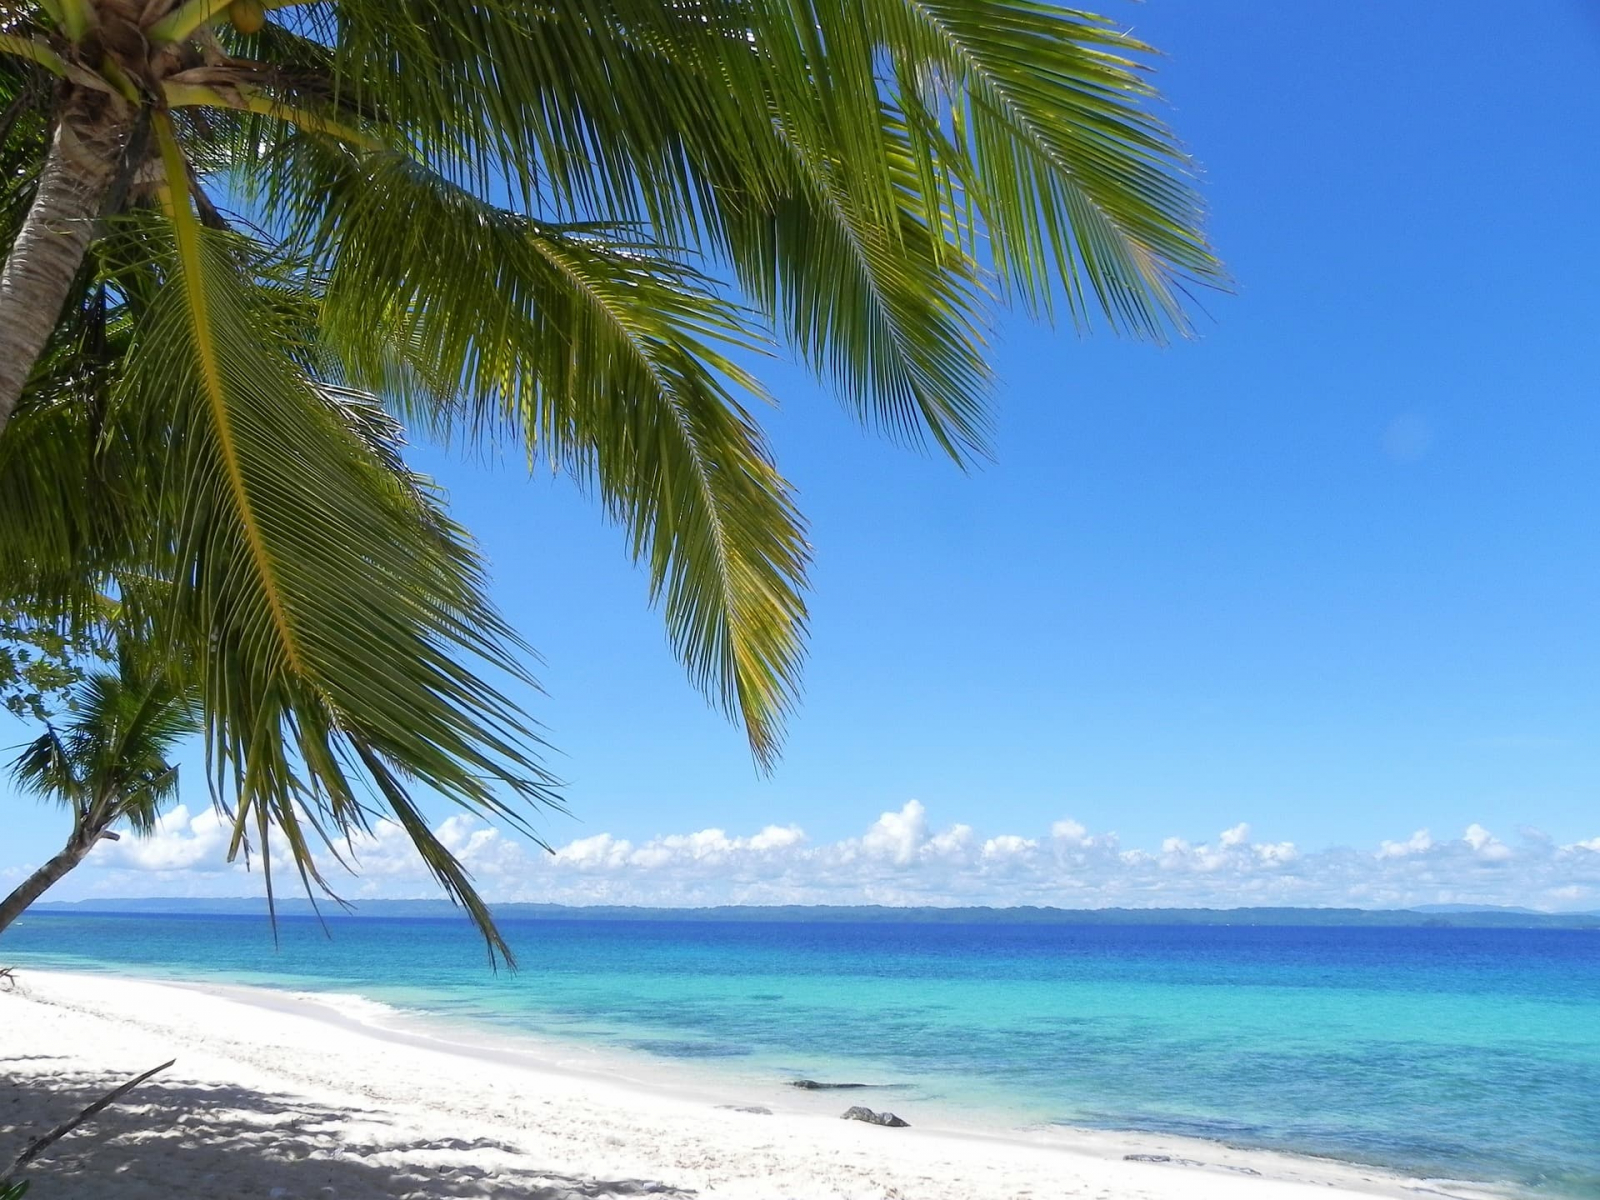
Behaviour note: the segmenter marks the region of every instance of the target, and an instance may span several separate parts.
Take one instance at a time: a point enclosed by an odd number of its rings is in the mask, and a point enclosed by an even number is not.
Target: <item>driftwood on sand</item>
[[[0,1177],[0,1187],[8,1184],[40,1154],[51,1145],[89,1120],[143,1082],[172,1065],[177,1060],[171,1059],[147,1071],[120,1085],[54,1128],[29,1143]],[[0,974],[9,977],[9,970]]]

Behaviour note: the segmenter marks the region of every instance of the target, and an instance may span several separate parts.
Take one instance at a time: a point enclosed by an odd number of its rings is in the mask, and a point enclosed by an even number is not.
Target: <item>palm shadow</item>
[[[121,1200],[187,1197],[265,1197],[274,1200],[398,1200],[405,1198],[494,1197],[521,1200],[586,1200],[646,1196],[686,1200],[696,1193],[645,1180],[584,1178],[541,1169],[521,1147],[488,1138],[419,1138],[400,1133],[380,1108],[331,1107],[293,1096],[157,1077],[47,1149],[24,1174],[42,1200],[86,1200],[114,1196]],[[13,1068],[40,1056],[0,1059],[0,1171],[35,1137],[80,1111],[129,1076],[69,1070],[17,1079]]]

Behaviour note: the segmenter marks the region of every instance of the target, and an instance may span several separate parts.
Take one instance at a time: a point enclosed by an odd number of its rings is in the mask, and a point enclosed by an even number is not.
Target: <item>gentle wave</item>
[[[1363,1162],[1420,1177],[1482,1180],[1541,1197],[1600,1197],[1600,938],[1579,932],[1514,930],[857,926],[551,921],[509,923],[505,931],[527,968],[515,975],[488,973],[471,930],[458,921],[330,919],[331,939],[314,923],[281,922],[279,952],[252,919],[73,916],[28,917],[7,933],[7,957],[274,986],[306,997],[364,1025],[410,1028],[416,1016],[679,1064],[800,1102],[794,1080],[893,1082],[897,1112],[1016,1128],[1047,1124],[1165,1134]]]

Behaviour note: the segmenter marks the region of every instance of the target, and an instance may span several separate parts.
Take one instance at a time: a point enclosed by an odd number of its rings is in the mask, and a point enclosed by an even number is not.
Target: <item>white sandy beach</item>
[[[172,1057],[176,1064],[49,1150],[30,1173],[41,1200],[243,1197],[301,1198],[511,1197],[547,1200],[620,1196],[946,1200],[1081,1197],[1097,1200],[1307,1200],[1340,1196],[1469,1195],[1464,1189],[1401,1179],[1338,1164],[1170,1139],[1024,1130],[1004,1137],[923,1125],[891,1130],[836,1118],[854,1099],[847,1094],[716,1094],[716,1084],[686,1077],[680,1090],[655,1078],[632,1082],[542,1060],[530,1050],[376,1027],[335,1002],[265,990],[197,987],[108,976],[21,969],[12,990],[0,994],[0,1169],[30,1140],[118,1083]],[[1170,1162],[1128,1160],[1127,1154],[1169,1156]]]

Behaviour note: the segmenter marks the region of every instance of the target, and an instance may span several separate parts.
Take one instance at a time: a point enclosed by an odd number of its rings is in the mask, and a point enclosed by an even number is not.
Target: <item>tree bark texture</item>
[[[131,125],[124,104],[108,95],[83,89],[66,97],[32,204],[0,273],[0,433],[9,421],[32,368],[44,348],[70,294],[112,184],[117,177]]]
[[[83,860],[98,839],[97,833],[86,836],[80,831],[75,831],[74,835],[63,850],[53,857],[15,888],[0,904],[0,933],[4,932],[33,902]]]

